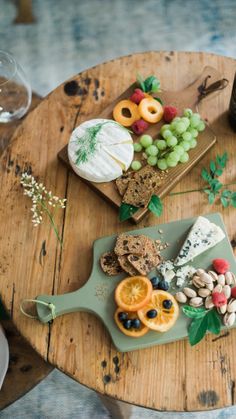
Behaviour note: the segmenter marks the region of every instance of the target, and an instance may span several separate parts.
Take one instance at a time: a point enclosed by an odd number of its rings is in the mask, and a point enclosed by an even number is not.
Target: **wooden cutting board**
[[[160,97],[164,105],[174,105],[181,112],[186,108],[190,108],[197,111],[197,106],[202,97],[200,93],[202,87],[204,87],[206,79],[208,80],[207,84],[210,85],[221,79],[221,75],[216,69],[206,66],[199,77],[191,84],[181,91],[163,91],[159,94],[153,95]],[[169,169],[166,177],[158,192],[158,196],[162,198],[191,170],[216,142],[216,136],[208,125],[206,128],[198,137],[198,145],[193,149],[189,153],[190,158],[188,162],[184,164],[178,164],[176,167]],[[118,208],[120,207],[122,199],[118,192],[114,181],[105,183],[99,183],[91,182],[81,178],[85,182],[94,190],[107,200]],[[89,119],[96,118],[101,118],[112,119],[112,112],[114,107],[119,101],[130,97],[135,87],[137,87],[134,83],[98,115],[91,114]],[[160,123],[151,125],[145,133],[149,134],[155,138],[164,122],[162,120]],[[135,223],[139,223],[149,210],[146,208],[141,208],[131,217]],[[67,145],[58,154],[58,158],[72,170],[68,158]],[[133,137],[134,141],[137,141],[139,137],[134,134]],[[204,119],[204,114],[202,111],[202,116]]]
[[[86,311],[94,314],[102,321],[108,330],[115,346],[119,351],[124,352],[167,343],[182,339],[187,337],[187,328],[189,323],[189,319],[185,317],[181,310],[179,317],[174,327],[165,333],[159,333],[154,331],[150,331],[142,337],[138,338],[129,337],[123,334],[117,327],[113,318],[116,307],[114,299],[114,291],[117,285],[127,274],[122,273],[114,277],[110,277],[104,274],[100,266],[99,260],[101,255],[106,252],[114,249],[116,238],[116,234],[112,236],[101,238],[94,242],[93,253],[93,265],[90,277],[84,286],[76,291],[62,295],[56,296],[49,296],[41,295],[36,298],[40,301],[54,304],[56,317],[68,313],[76,311]],[[160,253],[165,260],[172,259],[176,257],[185,238],[196,218],[182,220],[132,231],[127,234],[143,234],[148,236],[155,240],[162,237],[162,241],[170,243],[170,246]],[[231,270],[236,274],[236,263],[230,242],[229,241],[221,215],[216,213],[205,216],[210,220],[222,228],[227,236],[221,242],[198,257],[194,259],[192,265],[196,268],[208,269],[213,259],[223,255],[230,262]],[[39,320],[44,323],[51,321],[52,317],[51,313],[47,307],[36,303],[38,316]],[[172,293],[177,292],[174,286],[168,290]],[[148,276],[151,277],[156,273],[154,271]]]

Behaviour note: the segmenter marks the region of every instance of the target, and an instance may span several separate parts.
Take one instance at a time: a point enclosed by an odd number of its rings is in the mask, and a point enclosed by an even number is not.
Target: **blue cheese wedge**
[[[225,235],[221,228],[215,224],[210,222],[206,217],[199,216],[190,231],[174,263],[177,266],[181,266],[189,262],[207,250],[213,247],[222,240],[224,239]]]
[[[116,122],[112,120],[102,119],[93,119],[83,123],[72,132],[68,147],[68,156],[71,165],[76,174],[85,179],[90,181],[99,183],[112,181],[122,175],[123,171],[127,171],[133,159],[134,152],[133,147],[133,141],[131,136],[127,129],[126,129]]]

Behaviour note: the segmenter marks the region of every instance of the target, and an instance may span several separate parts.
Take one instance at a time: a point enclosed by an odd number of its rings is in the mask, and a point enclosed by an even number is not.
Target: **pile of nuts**
[[[236,319],[236,288],[232,288],[236,286],[236,279],[235,274],[229,271],[219,274],[212,270],[207,271],[198,268],[192,279],[192,284],[195,288],[195,289],[187,287],[183,288],[183,290],[175,294],[176,300],[180,303],[187,303],[191,306],[196,308],[204,305],[206,309],[212,309],[213,307],[217,307],[218,312],[223,315],[223,323],[227,326],[232,326]]]

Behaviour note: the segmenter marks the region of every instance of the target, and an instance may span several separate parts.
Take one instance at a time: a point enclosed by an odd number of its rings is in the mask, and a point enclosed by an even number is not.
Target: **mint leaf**
[[[144,82],[145,88],[145,92],[151,93],[155,93],[159,91],[160,89],[160,82],[155,76],[151,75],[152,76],[147,77]]]
[[[217,165],[221,167],[223,170],[226,166],[226,164],[228,160],[228,156],[227,152],[223,152],[225,153],[221,156],[217,155],[216,160]]]
[[[229,202],[228,199],[223,196],[222,195],[220,199],[223,206],[225,208],[229,206]]]
[[[210,192],[208,196],[208,202],[211,204],[213,204],[215,199],[215,194],[212,192]]]
[[[208,325],[207,327],[208,331],[209,331],[214,334],[219,334],[221,329],[221,320],[220,316],[216,310],[214,308],[213,310],[209,310],[207,314],[208,321]]]
[[[137,74],[136,78],[137,82],[142,90],[145,92],[146,92],[146,88],[145,85],[144,80],[140,74]]]
[[[158,196],[154,195],[153,194],[150,200],[148,205],[148,209],[152,212],[158,217],[162,214],[163,208],[163,206],[161,200]]]
[[[132,215],[140,208],[124,203],[122,203],[119,209],[119,219],[121,222],[126,220],[132,217]]]
[[[212,178],[208,172],[205,168],[203,168],[201,174],[202,178],[206,181],[209,182],[213,179]]]
[[[193,320],[190,325],[188,331],[189,341],[192,347],[198,343],[202,340],[205,335],[208,328],[208,317],[206,314],[204,317],[198,318]]]
[[[210,161],[210,169],[212,174],[214,175],[216,170],[216,166],[214,161]]]
[[[235,209],[236,207],[236,193],[232,193],[231,200],[230,199],[230,203]]]
[[[163,105],[163,101],[158,97],[153,97],[153,99],[154,99],[160,103],[162,105]]]
[[[222,192],[222,196],[226,198],[227,198],[231,197],[232,193],[230,190],[225,190]]]
[[[185,315],[190,318],[194,318],[196,319],[201,318],[206,315],[207,311],[206,309],[202,307],[196,308],[186,305],[182,307],[182,310]]]
[[[219,177],[220,176],[222,175],[223,171],[222,169],[217,169],[215,172],[215,176]]]

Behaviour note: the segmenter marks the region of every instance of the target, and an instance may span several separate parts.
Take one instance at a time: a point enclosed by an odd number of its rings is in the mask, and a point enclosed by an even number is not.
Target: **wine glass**
[[[17,63],[15,59],[10,53],[0,50],[0,123],[6,123],[22,117],[26,113],[29,108],[31,101],[32,94],[30,85],[21,66]]]

